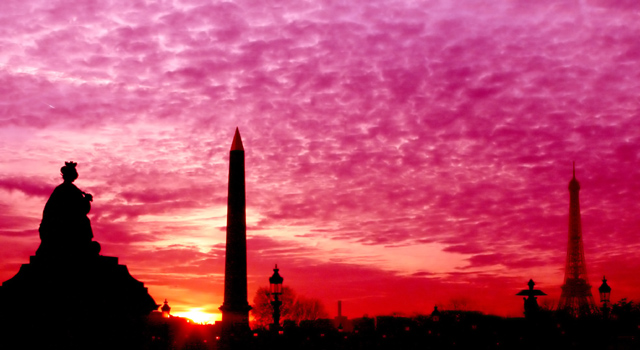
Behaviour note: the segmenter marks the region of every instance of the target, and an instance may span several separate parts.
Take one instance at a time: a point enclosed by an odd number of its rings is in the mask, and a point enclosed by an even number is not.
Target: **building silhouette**
[[[220,309],[222,313],[222,339],[232,341],[233,339],[246,338],[250,331],[249,324],[249,312],[251,308],[248,303],[247,288],[246,229],[245,184],[244,159],[244,150],[239,130],[236,129],[230,152],[228,195],[228,203],[226,241],[224,302]]]
[[[575,161],[573,167],[573,177],[569,183],[570,200],[569,219],[568,242],[564,281],[558,307],[559,310],[564,310],[575,316],[590,313],[596,307],[588,280],[582,236],[581,220],[579,202],[579,196],[580,186],[575,176]]]
[[[352,321],[342,314],[342,301],[339,300],[337,304],[337,315],[333,320],[334,326],[341,331],[348,332],[354,331],[353,330],[353,326]]]

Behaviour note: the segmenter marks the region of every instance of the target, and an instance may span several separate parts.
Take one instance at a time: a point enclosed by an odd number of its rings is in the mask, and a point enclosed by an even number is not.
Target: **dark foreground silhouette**
[[[24,264],[14,277],[4,282],[0,288],[0,349],[140,349],[144,340],[142,336],[146,316],[158,307],[143,284],[131,276],[126,266],[118,264],[118,258],[99,255],[100,245],[94,241],[90,220],[87,216],[93,197],[77,188],[72,182],[77,178],[76,163],[67,162],[61,171],[64,182],[55,188],[45,207],[40,228],[41,245],[28,264]]]
[[[97,255],[101,248],[97,242],[92,242],[93,234],[90,221],[87,215],[91,208],[92,195],[82,191],[72,183],[79,177],[76,169],[77,163],[71,162],[65,162],[65,166],[60,169],[64,182],[55,188],[44,208],[42,221],[39,229],[41,244],[36,253],[37,257],[48,257],[52,258]]]
[[[537,350],[550,349],[640,349],[640,330],[637,326],[640,319],[640,311],[621,310],[610,318],[604,318],[598,314],[577,318],[566,312],[539,311],[535,318],[505,318],[468,311],[442,310],[436,319],[433,315],[418,315],[410,317],[379,316],[371,318],[342,319],[340,323],[329,319],[320,319],[299,322],[287,321],[276,331],[263,328],[253,330],[242,347],[230,348],[245,350],[341,350],[421,350],[425,349],[442,350],[466,349],[470,350],[485,349]],[[148,348],[160,350],[217,350],[226,349],[220,341],[221,325],[198,325],[178,317],[163,317],[158,312],[155,318],[150,318],[148,337]]]

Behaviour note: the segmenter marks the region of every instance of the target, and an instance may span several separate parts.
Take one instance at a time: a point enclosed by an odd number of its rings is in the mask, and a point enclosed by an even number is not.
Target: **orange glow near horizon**
[[[201,308],[193,308],[189,310],[190,311],[173,313],[172,315],[189,319],[196,323],[201,324],[213,324],[218,321],[221,321],[222,315],[219,313],[211,313],[203,312]]]

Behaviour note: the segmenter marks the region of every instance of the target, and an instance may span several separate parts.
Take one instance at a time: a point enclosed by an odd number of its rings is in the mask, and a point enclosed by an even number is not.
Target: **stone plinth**
[[[126,266],[118,264],[118,258],[97,255],[69,258],[31,256],[29,264],[22,265],[18,273],[12,278],[4,282],[0,288],[0,348],[14,349],[47,348],[88,349],[105,349],[109,348],[130,349],[139,348],[143,340],[144,317],[158,307],[142,283],[131,276]]]

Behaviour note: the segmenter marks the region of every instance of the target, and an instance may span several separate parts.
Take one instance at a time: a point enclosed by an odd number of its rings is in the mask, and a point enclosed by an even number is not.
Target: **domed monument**
[[[118,264],[118,257],[100,256],[100,244],[93,240],[93,233],[88,215],[94,196],[81,190],[72,183],[78,178],[77,163],[67,161],[61,169],[63,183],[55,188],[45,206],[39,230],[41,244],[28,264],[23,264],[17,274],[0,285],[0,348],[13,349],[55,348],[76,349],[135,349],[141,346],[145,316],[159,307],[148,293],[143,283],[131,276],[126,266]]]

